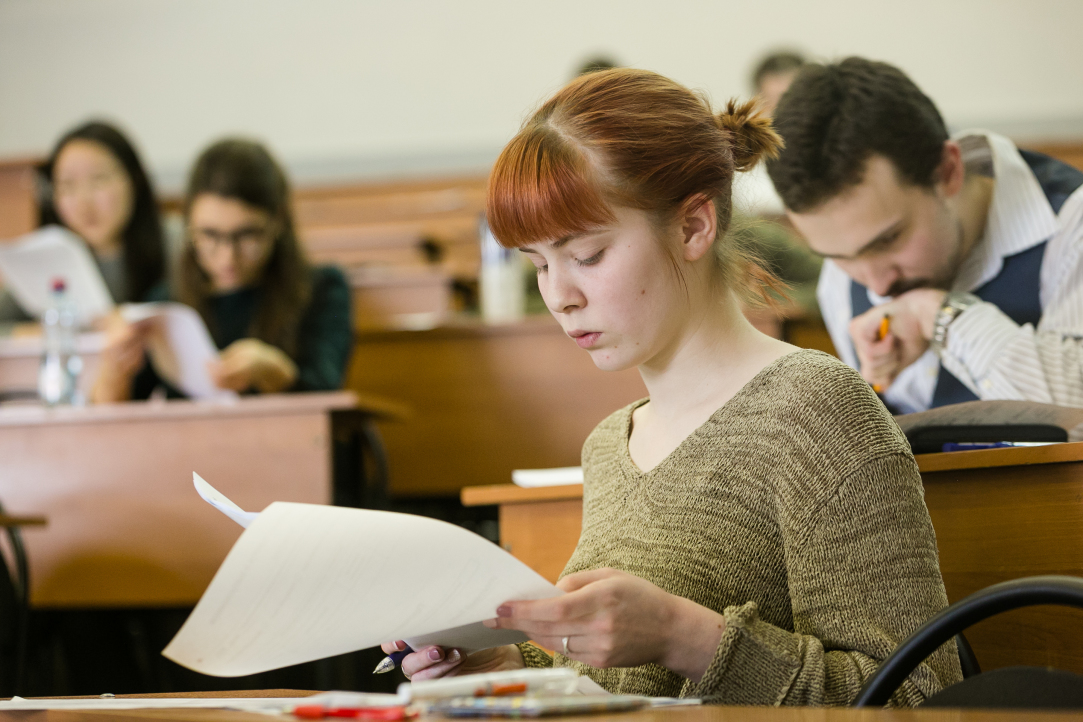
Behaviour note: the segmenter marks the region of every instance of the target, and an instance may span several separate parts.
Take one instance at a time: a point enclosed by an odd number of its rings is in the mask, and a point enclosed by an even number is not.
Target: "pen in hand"
[[[885,314],[881,319],[878,329],[876,341],[882,341],[887,336],[890,331],[891,314]],[[872,384],[873,391],[878,394],[882,392],[883,388],[878,384]]]
[[[407,644],[404,650],[394,652],[390,654],[381,661],[374,670],[374,674],[383,674],[389,672],[394,669],[399,665],[404,657],[414,652]]]

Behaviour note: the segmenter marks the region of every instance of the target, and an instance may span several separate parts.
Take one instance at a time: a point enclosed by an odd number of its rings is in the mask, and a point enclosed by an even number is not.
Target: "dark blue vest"
[[[1042,314],[1040,298],[1040,272],[1047,240],[1033,247],[1003,259],[1003,266],[998,275],[973,292],[983,300],[993,303],[1018,324],[1037,324]],[[1019,150],[1020,154],[1036,177],[1054,212],[1058,214],[1067,197],[1083,184],[1083,172],[1045,155],[1031,151]],[[932,407],[977,400],[977,396],[956,377],[941,366],[932,402]],[[872,308],[866,287],[851,281],[851,298],[854,317]]]

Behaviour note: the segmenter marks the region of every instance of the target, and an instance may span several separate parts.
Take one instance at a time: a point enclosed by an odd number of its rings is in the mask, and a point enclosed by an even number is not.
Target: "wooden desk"
[[[1044,574],[1083,575],[1083,442],[1039,447],[921,455],[916,457],[924,483],[926,500],[937,536],[941,567],[949,600],[953,603],[980,589],[1005,580]],[[576,546],[582,523],[581,485],[526,490],[507,484],[463,489],[461,499],[465,505],[499,504],[501,542],[510,552],[553,582]],[[1083,674],[1083,610],[1037,607],[1003,614],[972,627],[967,635],[984,670],[1022,664],[1057,667]]]
[[[575,346],[552,317],[543,315],[505,326],[487,326],[478,321],[424,331],[367,332],[358,337],[346,386],[402,400],[415,411],[410,420],[381,428],[391,468],[390,491],[395,496],[457,496],[464,486],[508,482],[513,469],[579,465],[582,442],[598,422],[615,410],[647,394],[637,371],[603,372],[595,367],[588,354]]]
[[[221,405],[188,401],[146,402],[76,408],[0,407],[0,500],[10,515],[43,513],[49,519],[48,527],[23,529],[31,568],[31,605],[37,608],[194,605],[242,529],[204,502],[191,485],[194,470],[247,510],[259,510],[276,500],[327,504],[331,490],[330,412],[357,407],[358,397],[348,392],[252,397]],[[372,405],[372,413],[386,412],[388,408]]]
[[[910,709],[902,710],[792,707],[738,707],[701,706],[641,710],[632,712],[555,718],[569,722],[1011,722],[1030,719],[1036,722],[1059,722],[1080,717],[1076,712],[1007,711],[940,709]],[[105,712],[81,711],[56,711],[21,713],[19,718],[39,722],[96,722],[109,719],[123,720],[127,722],[160,722],[164,720],[183,722],[267,722],[268,716],[251,713],[222,710],[177,710],[160,709]],[[260,690],[160,695],[117,695],[121,697],[216,697],[221,698],[260,697],[271,698],[306,697],[316,693],[296,690]],[[448,719],[440,717],[425,717],[421,720]]]

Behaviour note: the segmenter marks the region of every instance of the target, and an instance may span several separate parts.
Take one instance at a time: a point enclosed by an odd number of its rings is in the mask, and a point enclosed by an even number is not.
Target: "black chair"
[[[949,607],[925,624],[898,647],[865,684],[854,703],[854,707],[882,707],[908,675],[936,649],[974,624],[1002,612],[1033,605],[1061,605],[1083,609],[1083,578],[1064,576],[1036,576],[997,584],[975,593]],[[1050,668],[1028,667],[1010,667],[974,675],[928,698],[922,706],[939,707],[1031,708],[1083,709],[1083,676]]]

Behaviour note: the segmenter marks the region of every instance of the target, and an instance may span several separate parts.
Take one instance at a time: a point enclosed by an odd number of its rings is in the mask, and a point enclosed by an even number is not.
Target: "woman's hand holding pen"
[[[854,318],[850,324],[850,332],[858,358],[862,377],[879,391],[887,389],[901,372],[924,354],[929,348],[936,316],[946,294],[939,289],[922,288],[909,291]],[[890,318],[889,324],[885,324],[884,318]]]
[[[456,649],[447,650],[436,646],[425,647],[403,658],[400,666],[405,676],[413,681],[443,677],[518,669],[525,667],[522,655],[514,644],[480,651],[466,656]],[[382,650],[388,655],[407,649],[404,641],[381,644]]]
[[[557,585],[568,594],[543,600],[506,602],[498,610],[498,618],[486,621],[488,627],[521,630],[540,645],[560,652],[571,659],[599,668],[636,666],[654,662],[693,680],[699,680],[712,661],[725,628],[725,620],[722,615],[686,599],[670,594],[641,578],[610,568],[580,572],[564,577]]]

